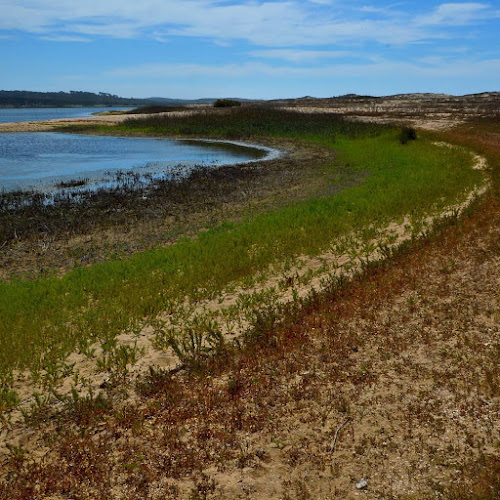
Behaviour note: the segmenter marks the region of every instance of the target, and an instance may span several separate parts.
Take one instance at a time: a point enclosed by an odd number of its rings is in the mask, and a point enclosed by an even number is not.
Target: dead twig
[[[333,443],[330,449],[330,453],[333,453],[335,448],[338,436],[339,433],[342,428],[350,421],[350,417],[347,417],[341,425],[336,430],[334,438]]]

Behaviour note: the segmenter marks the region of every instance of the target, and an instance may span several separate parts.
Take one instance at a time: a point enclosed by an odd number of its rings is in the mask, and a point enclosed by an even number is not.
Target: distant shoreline
[[[99,114],[86,117],[59,118],[41,121],[34,121],[14,122],[0,123],[0,133],[7,132],[29,132],[50,131],[65,125],[90,125],[94,124],[101,125],[110,125],[118,123],[131,116],[126,114]]]
[[[102,108],[106,107],[113,108],[133,108],[138,107],[134,105],[122,104],[124,105],[116,104],[107,105],[99,104],[87,105],[81,104],[83,105],[48,105],[26,106],[2,105],[0,105],[0,109],[56,109],[60,108],[69,109],[74,108],[78,109],[83,108]]]

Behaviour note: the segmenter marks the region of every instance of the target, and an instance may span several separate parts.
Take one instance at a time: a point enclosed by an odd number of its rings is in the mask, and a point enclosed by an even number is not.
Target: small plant
[[[12,408],[16,407],[19,402],[19,398],[16,392],[12,388],[13,381],[13,377],[12,372],[8,372],[5,374],[0,374],[0,414]]]
[[[150,366],[149,371],[144,377],[139,379],[136,384],[136,390],[142,397],[150,397],[161,394],[166,396],[167,400],[173,400],[174,396],[173,395],[175,388],[175,382],[168,370],[157,368]]]
[[[230,378],[228,382],[228,393],[230,394],[233,399],[237,398],[240,393],[243,389],[243,382],[238,378]]]
[[[9,443],[5,443],[8,450],[8,462],[11,467],[18,468],[22,466],[25,460],[26,450],[22,447],[13,445]]]
[[[274,331],[281,319],[281,314],[283,311],[283,306],[275,300],[262,305],[261,307],[253,309],[246,314],[248,320],[251,326],[244,333],[244,338],[245,342],[250,343],[258,342],[261,343],[271,342],[275,340]]]
[[[54,392],[53,395],[63,404],[66,415],[70,418],[72,422],[80,426],[87,426],[94,421],[101,420],[106,413],[112,408],[111,402],[100,393],[96,395],[91,387],[88,394],[83,396],[79,394],[76,388],[72,387],[70,395],[60,395]]]
[[[74,367],[75,363],[67,363],[65,353],[62,353],[55,349],[54,351],[45,353],[42,357],[40,365],[44,367],[40,374],[40,383],[45,389],[49,389],[58,385],[67,377],[71,376],[74,372]]]
[[[216,488],[216,483],[214,479],[207,475],[201,472],[200,477],[195,480],[195,486],[192,490],[189,498],[193,500],[204,500],[208,498],[215,492]]]
[[[175,328],[160,328],[156,330],[154,344],[159,348],[163,348],[170,347],[178,357],[182,364],[189,368],[199,367],[202,361],[210,355],[221,351],[224,345],[224,341],[220,326],[216,321],[206,316],[200,315],[196,315],[185,323],[185,328],[182,332],[178,332]]]
[[[25,423],[33,427],[38,427],[44,422],[48,420],[51,415],[52,411],[51,404],[51,399],[50,394],[42,395],[37,392],[33,394],[34,401],[30,405],[29,409],[20,409],[23,416]]]
[[[110,349],[104,351],[101,359],[97,359],[97,366],[102,371],[110,371],[115,376],[124,378],[129,372],[128,365],[132,365],[137,362],[138,357],[141,353],[141,349],[137,348],[137,341],[132,345],[116,345]]]

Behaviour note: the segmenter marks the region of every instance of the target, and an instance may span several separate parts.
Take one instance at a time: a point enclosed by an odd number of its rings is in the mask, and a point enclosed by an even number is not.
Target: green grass
[[[352,137],[372,135],[379,135],[383,127],[373,124],[348,121],[339,116],[325,113],[294,113],[272,108],[263,108],[244,107],[235,109],[211,109],[199,114],[188,116],[153,116],[141,118],[131,118],[116,127],[124,131],[138,131],[176,135],[187,135],[231,138],[270,137],[296,137],[300,138],[320,136],[325,137],[333,137],[341,135]]]
[[[264,270],[271,264],[303,254],[315,254],[329,247],[335,239],[347,233],[400,218],[407,214],[421,214],[463,198],[473,185],[481,181],[481,174],[470,169],[471,157],[465,150],[433,146],[426,138],[401,146],[398,130],[386,127],[360,126],[322,116],[278,116],[270,113],[270,121],[261,123],[256,134],[256,124],[238,129],[238,113],[233,113],[228,120],[214,121],[213,135],[204,121],[190,118],[184,133],[221,136],[235,136],[240,129],[240,137],[267,135],[297,137],[335,148],[338,157],[328,168],[347,163],[369,175],[363,183],[333,196],[293,203],[289,206],[250,218],[239,224],[221,224],[214,229],[200,233],[198,238],[181,240],[174,245],[137,254],[125,260],[115,260],[72,271],[61,277],[46,277],[31,281],[15,281],[0,283],[0,373],[7,387],[13,369],[30,369],[36,374],[43,368],[57,369],[66,356],[78,348],[83,350],[92,342],[109,340],[144,318],[152,318],[161,311],[173,309],[185,296],[195,300],[214,296],[230,283]],[[120,129],[178,133],[171,128],[162,128],[160,119],[128,123]],[[182,120],[173,120],[180,134]]]

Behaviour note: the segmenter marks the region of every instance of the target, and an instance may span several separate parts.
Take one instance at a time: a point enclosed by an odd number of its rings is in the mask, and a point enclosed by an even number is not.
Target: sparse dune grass
[[[328,168],[348,164],[367,175],[363,183],[334,195],[294,203],[274,211],[252,217],[238,224],[222,224],[191,239],[183,239],[171,246],[136,254],[124,260],[114,260],[74,270],[61,277],[44,277],[31,281],[18,280],[0,283],[0,381],[4,391],[0,393],[0,408],[12,406],[15,398],[9,391],[14,370],[30,370],[34,379],[38,380],[42,371],[52,373],[57,378],[69,370],[65,360],[72,351],[79,350],[84,353],[93,342],[100,342],[102,346],[114,345],[115,337],[144,319],[153,318],[162,311],[175,309],[184,299],[198,300],[214,297],[228,285],[263,271],[272,264],[305,254],[314,255],[327,248],[339,237],[375,225],[381,225],[408,215],[422,215],[464,199],[473,186],[482,182],[482,174],[471,169],[472,157],[465,149],[440,147],[424,137],[403,146],[399,141],[399,129],[350,123],[336,117],[295,114],[267,110],[255,112],[242,109],[214,115],[179,117],[153,117],[146,120],[129,120],[117,130],[237,138],[268,136],[297,137],[334,148],[338,157]]]

